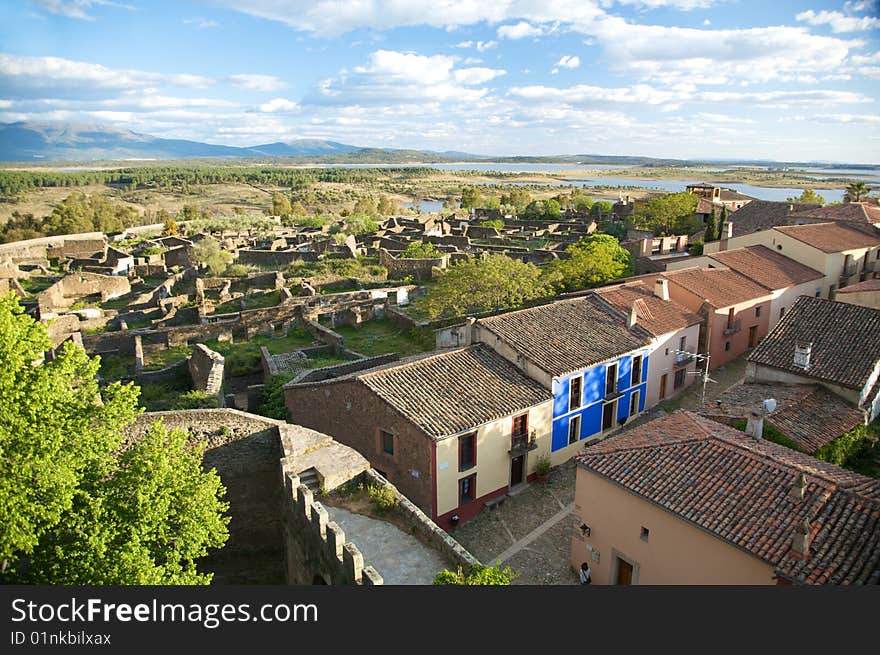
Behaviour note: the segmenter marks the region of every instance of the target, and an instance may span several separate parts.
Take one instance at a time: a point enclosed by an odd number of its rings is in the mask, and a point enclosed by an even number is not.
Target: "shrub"
[[[542,454],[536,461],[535,467],[535,471],[537,475],[542,476],[548,475],[551,469],[551,461],[548,455]]]
[[[224,271],[224,275],[230,277],[246,277],[251,272],[256,272],[257,268],[249,265],[239,264],[229,264]]]
[[[284,385],[293,377],[293,373],[273,375],[264,386],[261,395],[261,402],[257,409],[256,413],[271,418],[283,420],[288,420],[290,417],[285,403],[284,394]]]
[[[868,429],[863,425],[859,425],[818,450],[814,455],[819,459],[841,466],[857,458],[871,445],[871,441],[868,437]]]
[[[374,510],[378,514],[384,514],[394,509],[398,504],[398,500],[392,488],[388,486],[369,486],[368,491],[371,500],[371,504]]]
[[[479,224],[481,227],[496,228],[500,230],[504,228],[505,224],[503,220],[499,219],[488,220],[484,221]]]
[[[401,254],[401,258],[424,259],[442,258],[443,254],[434,244],[427,242],[411,242]]]
[[[207,409],[219,407],[219,399],[215,395],[202,391],[193,390],[181,394],[173,405],[173,409],[185,410],[186,409]]]
[[[477,564],[470,567],[465,575],[460,565],[456,571],[444,570],[438,573],[433,581],[433,585],[490,585],[494,586],[507,585],[520,574],[508,566],[501,568],[500,564],[493,566],[488,566]]]

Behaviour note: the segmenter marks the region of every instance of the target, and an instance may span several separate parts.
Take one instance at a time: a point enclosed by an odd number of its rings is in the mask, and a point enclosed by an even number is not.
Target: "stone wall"
[[[316,382],[328,380],[352,373],[365,370],[396,361],[400,359],[399,355],[395,353],[391,353],[357,360],[347,363],[326,367],[304,371],[298,376],[289,382],[289,384]]]
[[[196,344],[188,364],[193,383],[194,389],[212,394],[221,394],[222,390],[224,366],[224,360],[223,356],[209,349],[203,344]]]
[[[295,262],[312,262],[317,261],[318,253],[312,252],[304,252],[296,250],[257,250],[243,249],[238,251],[238,258],[237,263],[269,268],[275,268],[287,266]]]
[[[433,268],[446,268],[449,260],[449,255],[445,255],[439,258],[425,259],[411,259],[395,258],[382,247],[379,251],[379,264],[388,270],[388,278],[393,279],[398,279],[410,276],[419,280],[424,280],[433,278]]]
[[[37,295],[37,300],[41,315],[50,314],[57,310],[65,310],[78,300],[89,296],[98,295],[102,301],[124,295],[131,291],[131,286],[127,277],[104,275],[85,272],[79,272],[66,276]]]

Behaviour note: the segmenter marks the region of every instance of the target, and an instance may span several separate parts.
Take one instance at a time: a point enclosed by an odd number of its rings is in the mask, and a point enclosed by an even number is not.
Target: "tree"
[[[499,229],[504,229],[505,225],[504,221],[501,219],[492,219],[490,220],[486,220],[479,223],[480,227],[489,227]]]
[[[808,188],[803,190],[802,194],[800,196],[787,198],[786,201],[790,203],[815,204],[824,205],[825,201],[824,197],[816,193],[813,189]]]
[[[461,201],[460,205],[462,209],[467,209],[480,207],[482,203],[482,195],[479,189],[473,186],[462,187],[461,194]]]
[[[614,236],[603,234],[593,234],[568,247],[566,251],[571,258],[555,260],[546,266],[544,274],[547,281],[562,290],[572,291],[601,285],[632,273],[632,255],[622,247]]]
[[[507,565],[502,569],[500,565],[488,566],[477,564],[471,566],[466,575],[460,566],[454,571],[445,569],[437,574],[433,582],[434,585],[509,585],[520,574]]]
[[[699,199],[697,195],[685,192],[677,192],[651,198],[641,205],[637,205],[633,220],[634,226],[638,229],[649,230],[659,235],[686,234],[694,228],[694,215]]]
[[[610,201],[597,201],[591,205],[590,212],[590,216],[598,220],[601,220],[612,213],[613,205]]]
[[[726,205],[722,207],[722,211],[716,234],[716,240],[720,240],[725,237],[725,234],[727,229],[727,225],[729,221],[729,211]]]
[[[528,301],[548,296],[552,293],[552,287],[543,277],[540,270],[534,265],[514,260],[502,254],[490,254],[483,258],[477,258],[453,265],[442,274],[421,300],[416,305],[432,318],[461,316],[466,314],[517,307]]]
[[[859,202],[865,199],[868,195],[870,190],[867,184],[863,181],[859,181],[847,185],[844,197],[844,202],[848,203],[855,202]]]
[[[192,249],[192,256],[195,261],[204,265],[214,275],[220,275],[233,260],[233,255],[223,249],[218,241],[212,237],[206,237],[195,244]]]
[[[359,198],[356,202],[354,208],[351,213],[354,215],[362,215],[373,216],[377,214],[377,208],[375,199],[371,196],[365,196]]]
[[[164,220],[162,236],[179,236],[179,227],[177,223],[173,217],[169,213]]]
[[[486,196],[483,200],[482,205],[484,208],[494,210],[499,210],[501,206],[498,196]]]
[[[427,242],[411,242],[401,254],[401,258],[430,259],[439,258],[443,256],[442,252],[436,248],[434,244]]]
[[[380,198],[377,207],[378,213],[382,216],[388,216],[399,213],[400,209],[397,203],[388,196],[383,194]]]
[[[277,193],[272,196],[272,216],[284,216],[290,214],[292,209],[290,201],[288,197],[281,194]]]
[[[527,191],[519,187],[504,187],[500,199],[500,204],[510,206],[514,208],[516,214],[522,213],[531,201],[531,196]]]
[[[178,214],[178,218],[182,221],[187,221],[196,220],[200,218],[200,213],[198,208],[192,205],[184,205]]]
[[[717,240],[719,231],[716,214],[716,207],[713,205],[711,212],[706,220],[706,225],[704,241],[708,242]]]
[[[357,235],[368,234],[377,231],[379,226],[369,215],[357,215],[353,214],[344,218],[344,226],[343,231],[348,234]]]
[[[211,574],[198,574],[194,560],[207,554],[207,548],[221,548],[228,536],[223,489],[216,472],[201,471],[201,453],[186,444],[186,435],[154,424],[143,439],[127,445],[122,431],[136,416],[139,389],[130,383],[99,386],[96,375],[100,362],[72,343],[65,344],[52,362],[41,361],[50,344],[45,326],[26,315],[12,294],[0,299],[0,465],[0,582],[56,584],[186,584],[210,582]]]

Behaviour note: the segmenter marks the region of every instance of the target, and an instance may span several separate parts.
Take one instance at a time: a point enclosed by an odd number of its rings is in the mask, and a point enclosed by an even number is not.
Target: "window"
[[[670,350],[671,349],[667,348],[665,350],[665,356],[669,356],[670,352]]]
[[[833,284],[832,284],[829,289],[828,298],[830,300],[834,300],[836,296],[837,285]]]
[[[578,441],[580,434],[581,419],[581,415],[577,415],[570,418],[569,423],[569,432],[568,443],[571,444],[575,443]]]
[[[463,478],[459,481],[459,505],[463,505],[472,502],[475,498],[475,491],[476,473],[467,477]]]
[[[608,366],[606,370],[606,378],[605,395],[611,395],[617,391],[617,363]]]
[[[727,328],[731,330],[734,326],[734,320],[735,312],[734,308],[730,308],[729,311],[728,315]]]
[[[383,452],[389,455],[394,455],[394,437],[391,433],[384,431],[380,431],[381,444],[382,452]]]
[[[731,346],[731,342],[728,340],[729,341],[725,341],[725,343],[724,347],[725,351],[730,351]]]
[[[761,316],[762,308],[761,306],[757,306],[755,310],[755,315],[756,317],[760,317]]]
[[[572,378],[570,382],[570,388],[569,411],[573,410],[581,406],[582,402],[582,380],[580,376]]]
[[[779,318],[782,319],[785,314],[786,310],[786,308],[781,306],[779,314]]]
[[[684,385],[686,378],[686,368],[680,368],[675,372],[674,379],[674,389],[678,389]]]
[[[815,292],[815,297],[817,297],[817,298],[821,296],[821,289],[819,288],[817,288]]]
[[[642,357],[638,356],[633,358],[632,363],[631,386],[637,385],[641,383],[642,361]]]
[[[641,528],[640,539],[646,542],[649,540],[649,529],[643,526]]]
[[[633,416],[639,412],[640,390],[635,390],[637,391],[632,392],[630,396],[629,416]]]
[[[464,471],[474,467],[476,464],[476,432],[473,432],[459,437],[459,471]]]
[[[523,436],[527,434],[528,430],[528,413],[520,415],[513,418],[512,433],[515,436]]]
[[[686,349],[686,338],[687,337],[683,336],[679,338],[679,348],[677,348],[681,351],[685,351]]]

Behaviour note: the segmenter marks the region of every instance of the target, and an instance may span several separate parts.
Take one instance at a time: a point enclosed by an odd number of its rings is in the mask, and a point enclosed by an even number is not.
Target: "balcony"
[[[866,261],[863,268],[864,271],[869,273],[873,272],[877,272],[880,268],[880,260],[872,259],[873,260]]]
[[[850,261],[845,263],[842,270],[841,277],[850,277],[856,274],[858,267],[858,263],[854,261]]]
[[[512,456],[515,457],[537,448],[536,435],[534,431],[530,434],[513,434],[511,438],[511,448],[508,453]]]
[[[728,322],[728,323],[723,332],[724,335],[729,335],[734,334],[741,331],[741,320],[738,319],[732,322]]]
[[[694,356],[690,354],[680,353],[676,355],[674,364],[675,368],[689,365],[690,363],[694,361]]]

